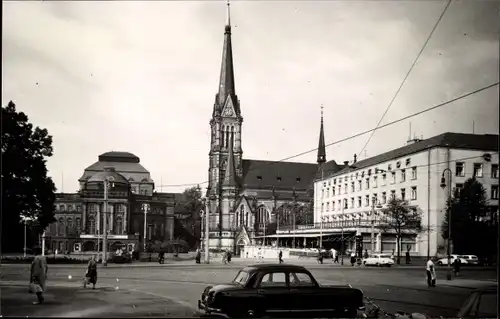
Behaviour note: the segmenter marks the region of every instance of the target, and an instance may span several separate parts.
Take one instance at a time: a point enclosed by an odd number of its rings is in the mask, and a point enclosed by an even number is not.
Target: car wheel
[[[437,264],[441,266],[442,265],[443,265],[442,261],[438,261]]]
[[[246,317],[249,318],[259,318],[263,316],[261,314],[260,311],[251,310],[251,309],[246,312]]]

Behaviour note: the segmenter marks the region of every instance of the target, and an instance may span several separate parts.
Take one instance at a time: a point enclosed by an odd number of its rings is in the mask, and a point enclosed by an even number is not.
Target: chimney
[[[354,159],[353,163],[356,163],[357,161],[357,156],[358,155],[354,154]]]
[[[350,161],[344,161],[344,165],[347,166],[348,166],[349,162]]]

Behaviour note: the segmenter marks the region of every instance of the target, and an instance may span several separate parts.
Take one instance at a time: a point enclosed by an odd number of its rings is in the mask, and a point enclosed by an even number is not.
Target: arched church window
[[[223,124],[221,131],[221,146],[224,147],[225,143],[224,144],[225,134],[225,127]]]
[[[244,206],[242,206],[244,205],[240,206],[239,219],[239,225],[246,225],[245,217],[244,215],[245,211],[244,210]]]
[[[233,149],[234,147],[234,126],[231,126],[231,133],[230,140],[232,144]]]
[[[118,235],[122,235],[123,227],[123,221],[121,217],[118,217],[116,220],[116,226],[115,233]]]
[[[225,147],[228,147],[229,135],[230,131],[229,127],[226,127],[226,134]]]
[[[91,234],[96,234],[96,222],[94,217],[92,216],[90,216],[88,220],[88,233]]]
[[[267,210],[265,207],[261,206],[262,207],[259,207],[257,214],[258,219],[258,223],[261,224],[267,224],[269,221],[268,217]]]

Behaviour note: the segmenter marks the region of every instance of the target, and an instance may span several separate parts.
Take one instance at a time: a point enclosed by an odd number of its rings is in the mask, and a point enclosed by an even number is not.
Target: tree
[[[488,251],[488,248],[493,245],[484,244],[490,242],[496,242],[495,236],[498,234],[497,226],[489,224],[484,219],[490,212],[488,200],[486,194],[486,190],[483,185],[474,178],[471,178],[465,181],[462,189],[455,189],[451,198],[447,200],[446,210],[441,233],[444,239],[449,239],[449,213],[451,209],[451,237],[454,248],[454,252],[461,254],[472,253],[478,254],[485,253],[494,253],[494,251]],[[462,235],[467,233],[467,236]]]
[[[23,244],[23,226],[20,222],[21,214],[36,220],[34,229],[39,235],[51,223],[55,221],[54,214],[55,186],[51,178],[47,176],[46,160],[53,155],[52,138],[46,129],[35,127],[28,120],[28,116],[22,112],[17,112],[15,104],[11,101],[7,106],[2,108],[2,130],[1,134],[2,144],[2,170],[1,174],[2,188],[2,251],[21,251]]]
[[[382,214],[386,217],[376,226],[384,232],[393,231],[396,235],[397,257],[397,264],[400,264],[401,246],[401,239],[403,234],[411,233],[415,234],[423,231],[422,222],[422,212],[418,207],[410,206],[406,200],[395,198],[391,198],[388,202],[386,208],[382,209]]]
[[[200,212],[205,209],[202,200],[202,194],[201,189],[198,185],[187,189],[183,192],[184,202],[184,211],[190,214],[190,222],[192,226],[189,230],[193,233],[192,235],[198,239],[201,238],[201,216]]]

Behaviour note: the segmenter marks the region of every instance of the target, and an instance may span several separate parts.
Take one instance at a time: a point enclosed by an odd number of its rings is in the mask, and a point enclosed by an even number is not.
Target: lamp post
[[[108,191],[110,187],[114,187],[113,179],[110,175],[110,177],[107,177],[104,181],[104,207],[103,212],[104,210],[103,227],[103,260],[102,262],[103,266],[107,266],[107,232],[108,234],[107,227],[108,229],[107,223],[107,219],[108,213],[107,215],[108,205]]]
[[[42,256],[45,256],[45,237],[46,235],[45,230],[42,234]]]
[[[144,231],[143,240],[144,240],[143,247],[145,253],[146,251],[146,244],[147,234],[146,236],[147,230],[147,214],[150,208],[150,205],[146,203],[142,204],[142,209],[144,212]]]
[[[375,208],[379,208],[378,209],[382,208],[382,206],[378,201],[374,200],[372,202],[372,210],[371,229],[371,248],[372,254],[375,250],[374,246],[375,242],[374,234],[375,218]],[[376,204],[377,202],[377,206]]]
[[[448,262],[447,263],[448,269],[447,280],[451,280],[452,279],[451,270],[451,241],[452,229],[451,225],[452,217],[452,211],[450,206],[446,208],[448,208],[448,234],[447,251],[448,255],[447,258]],[[443,170],[442,174],[440,187],[444,189],[447,185],[446,186],[445,173],[447,172],[449,173],[448,186],[448,199],[451,199],[452,193],[451,191],[452,187],[451,181],[452,177],[452,173],[451,169],[447,168]]]
[[[27,243],[27,222],[33,220],[32,218],[24,215],[21,215],[21,220],[23,221],[24,225],[24,254],[23,254],[26,259]]]
[[[205,240],[204,244],[205,246],[204,250],[205,256],[205,263],[209,265],[209,215],[208,204],[206,198],[203,198],[202,201],[204,208],[205,209],[201,211],[203,212],[205,226],[204,227],[205,232],[204,233]]]

